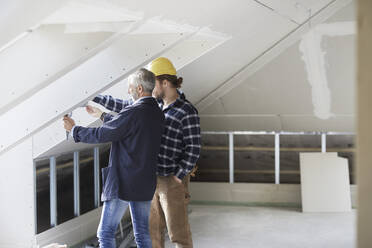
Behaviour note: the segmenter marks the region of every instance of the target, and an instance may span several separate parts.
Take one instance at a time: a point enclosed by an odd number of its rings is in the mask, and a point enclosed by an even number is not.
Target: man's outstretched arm
[[[93,102],[95,102],[103,106],[107,109],[114,112],[118,113],[124,108],[129,105],[132,105],[134,101],[130,100],[124,100],[112,97],[113,96],[107,95],[97,95],[93,100]]]
[[[114,117],[110,116],[106,119],[106,117],[103,125],[99,127],[95,128],[91,128],[79,126],[76,126],[74,120],[69,117],[64,117],[64,126],[67,131],[71,132],[75,142],[80,142],[92,144],[112,142],[117,140],[124,139],[130,132],[133,127],[132,127],[131,123],[133,118],[131,115],[130,111],[126,111]]]

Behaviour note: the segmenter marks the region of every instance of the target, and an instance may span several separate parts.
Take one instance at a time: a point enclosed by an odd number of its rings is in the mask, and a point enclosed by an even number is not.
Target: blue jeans
[[[129,202],[118,199],[112,199],[104,202],[101,218],[97,233],[98,241],[99,239],[100,248],[116,248],[115,233],[120,222],[129,204],[135,238],[138,248],[151,248],[152,244],[149,232],[149,217],[150,211],[151,201],[129,201]]]

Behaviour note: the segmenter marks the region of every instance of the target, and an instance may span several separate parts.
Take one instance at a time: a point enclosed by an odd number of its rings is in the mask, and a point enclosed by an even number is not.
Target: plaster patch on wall
[[[331,93],[328,84],[325,63],[325,56],[326,52],[322,50],[321,44],[323,35],[332,36],[341,36],[355,34],[355,22],[336,22],[338,23],[322,24],[318,25],[312,29],[302,37],[300,44],[299,49],[302,54],[302,58],[305,63],[308,78],[312,91],[312,100],[314,108],[314,115],[321,119],[328,119],[335,115],[331,111]]]
[[[308,77],[308,82],[310,83],[312,90],[312,101],[314,108],[314,113],[318,118],[323,119],[328,119],[332,116],[331,109],[331,96],[328,84],[325,67],[325,53],[321,49],[321,43],[322,37],[314,30],[312,30],[305,35],[304,35],[301,41],[299,48],[302,54],[302,59],[304,60]]]

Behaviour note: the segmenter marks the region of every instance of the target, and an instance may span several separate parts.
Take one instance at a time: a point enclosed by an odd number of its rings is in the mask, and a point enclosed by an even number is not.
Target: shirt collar
[[[179,95],[177,99],[171,104],[169,105],[165,108],[163,108],[164,104],[164,103],[161,99],[160,105],[162,110],[164,111],[176,106],[176,107],[181,105],[185,100],[185,96],[184,93],[179,90],[177,90],[177,91]]]

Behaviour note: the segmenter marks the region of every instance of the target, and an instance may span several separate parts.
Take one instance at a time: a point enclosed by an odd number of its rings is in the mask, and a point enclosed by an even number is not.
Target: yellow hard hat
[[[155,76],[157,76],[165,74],[172,75],[176,75],[176,70],[174,66],[170,60],[164,57],[159,57],[151,62],[149,67],[151,68],[149,70],[155,74]]]

